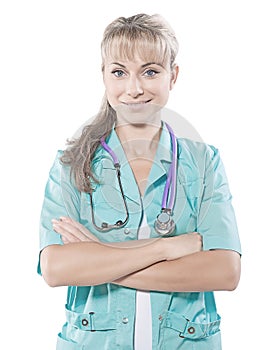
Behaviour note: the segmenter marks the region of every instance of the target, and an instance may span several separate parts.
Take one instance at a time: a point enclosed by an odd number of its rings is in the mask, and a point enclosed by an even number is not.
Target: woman
[[[102,71],[106,93],[100,110],[95,120],[84,128],[80,137],[71,141],[65,151],[59,151],[49,176],[41,215],[39,272],[50,286],[68,286],[66,309],[66,322],[58,337],[57,349],[213,349],[221,349],[220,330],[220,317],[217,313],[213,294],[214,290],[232,290],[236,288],[240,277],[240,243],[225,172],[217,149],[212,146],[182,138],[176,139],[170,126],[161,120],[161,112],[177,79],[179,68],[175,62],[178,46],[174,33],[168,24],[158,15],[139,14],[128,18],[119,18],[106,27],[102,43]]]

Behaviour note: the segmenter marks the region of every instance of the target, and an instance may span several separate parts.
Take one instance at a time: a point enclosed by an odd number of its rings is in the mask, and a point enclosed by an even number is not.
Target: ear
[[[105,86],[105,68],[104,63],[102,63],[101,68],[102,76],[102,80]]]
[[[172,69],[171,75],[170,86],[170,90],[172,90],[176,82],[178,76],[179,70],[179,66],[176,64],[175,63]]]

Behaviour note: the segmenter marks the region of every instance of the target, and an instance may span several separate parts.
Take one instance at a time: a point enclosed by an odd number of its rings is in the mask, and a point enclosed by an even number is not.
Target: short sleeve
[[[227,178],[223,164],[218,150],[214,146],[209,146],[205,156],[204,185],[201,202],[199,208],[197,229],[203,238],[203,250],[220,249],[234,250],[241,254],[241,248],[237,224],[234,209],[232,205],[232,196],[230,192]]]
[[[79,220],[79,193],[70,181],[70,167],[62,165],[60,159],[63,151],[58,151],[53,165],[50,170],[48,180],[46,184],[40,219],[39,232],[39,257],[42,250],[47,246],[57,244],[61,245],[62,243],[61,236],[54,231],[52,227],[52,219],[56,218],[57,219],[62,216],[68,216],[76,220]],[[40,258],[39,259],[37,269],[37,273],[41,274],[40,263]]]

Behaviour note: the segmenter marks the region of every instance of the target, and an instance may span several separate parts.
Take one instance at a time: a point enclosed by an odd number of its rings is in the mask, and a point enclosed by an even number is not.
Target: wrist
[[[156,246],[156,251],[159,258],[159,261],[163,261],[168,259],[168,251],[167,247],[166,240],[165,238],[156,238],[155,244]]]

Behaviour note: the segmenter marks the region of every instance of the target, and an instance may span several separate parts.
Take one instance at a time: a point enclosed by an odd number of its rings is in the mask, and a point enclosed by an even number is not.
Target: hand
[[[202,250],[202,238],[200,234],[196,232],[191,232],[193,233],[188,233],[177,236],[163,238],[162,240],[165,247],[166,260],[174,260],[190,254],[198,252]]]
[[[61,235],[62,240],[64,244],[79,242],[86,242],[90,241],[99,242],[99,239],[94,235],[84,226],[78,222],[68,217],[61,217],[60,220],[53,219],[52,222],[54,230]]]

